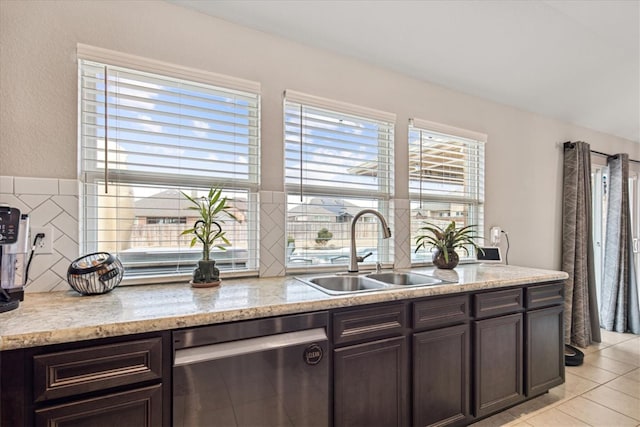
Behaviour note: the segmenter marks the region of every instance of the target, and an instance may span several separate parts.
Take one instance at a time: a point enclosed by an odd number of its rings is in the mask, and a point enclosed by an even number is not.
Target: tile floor
[[[578,367],[566,367],[566,382],[545,394],[474,424],[475,427],[507,426],[511,427],[566,426],[629,426],[640,427],[640,336],[636,335],[602,331],[602,342],[581,350],[585,353],[584,364]]]

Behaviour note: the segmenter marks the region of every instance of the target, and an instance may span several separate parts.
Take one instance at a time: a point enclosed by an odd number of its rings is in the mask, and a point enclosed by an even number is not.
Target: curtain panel
[[[600,342],[600,335],[595,280],[592,229],[592,208],[590,146],[584,142],[566,142],[564,146],[562,254],[562,270],[569,274],[565,287],[565,309],[564,313],[565,343],[585,347],[594,342]]]
[[[606,234],[604,257],[600,315],[602,327],[610,331],[640,333],[640,311],[638,301],[638,285],[635,273],[628,184],[629,180],[628,154],[618,154],[608,158],[609,174],[609,185],[607,209]]]

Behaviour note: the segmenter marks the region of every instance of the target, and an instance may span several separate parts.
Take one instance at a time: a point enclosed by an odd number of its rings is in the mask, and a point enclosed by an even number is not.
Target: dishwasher
[[[192,328],[173,332],[173,423],[174,427],[187,426],[329,426],[329,361],[327,331],[328,312],[311,313]]]

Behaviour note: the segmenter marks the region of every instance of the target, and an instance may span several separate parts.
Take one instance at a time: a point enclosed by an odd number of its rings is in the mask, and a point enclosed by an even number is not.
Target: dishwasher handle
[[[315,343],[327,340],[327,336],[324,328],[316,328],[307,330],[271,335],[248,339],[188,348],[179,349],[175,351],[174,366],[180,366],[230,357],[298,345],[308,343]]]

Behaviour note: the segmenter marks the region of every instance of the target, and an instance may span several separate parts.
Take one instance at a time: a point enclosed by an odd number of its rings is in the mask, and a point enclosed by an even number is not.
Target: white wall
[[[409,117],[421,118],[488,134],[489,138],[486,148],[486,226],[499,225],[508,232],[511,240],[510,263],[546,268],[560,268],[562,153],[556,143],[568,140],[586,140],[596,150],[608,152],[628,152],[632,158],[640,159],[640,145],[625,140],[511,108],[410,78],[363,63],[245,28],[159,1],[1,1],[0,9],[0,175],[62,178],[77,178],[77,94],[76,43],[82,43],[257,81],[262,84],[262,143],[263,165],[262,190],[283,191],[282,148],[282,93],[286,88],[397,113],[396,158],[399,165],[406,164],[406,125]],[[407,168],[396,168],[396,198],[407,199]]]

